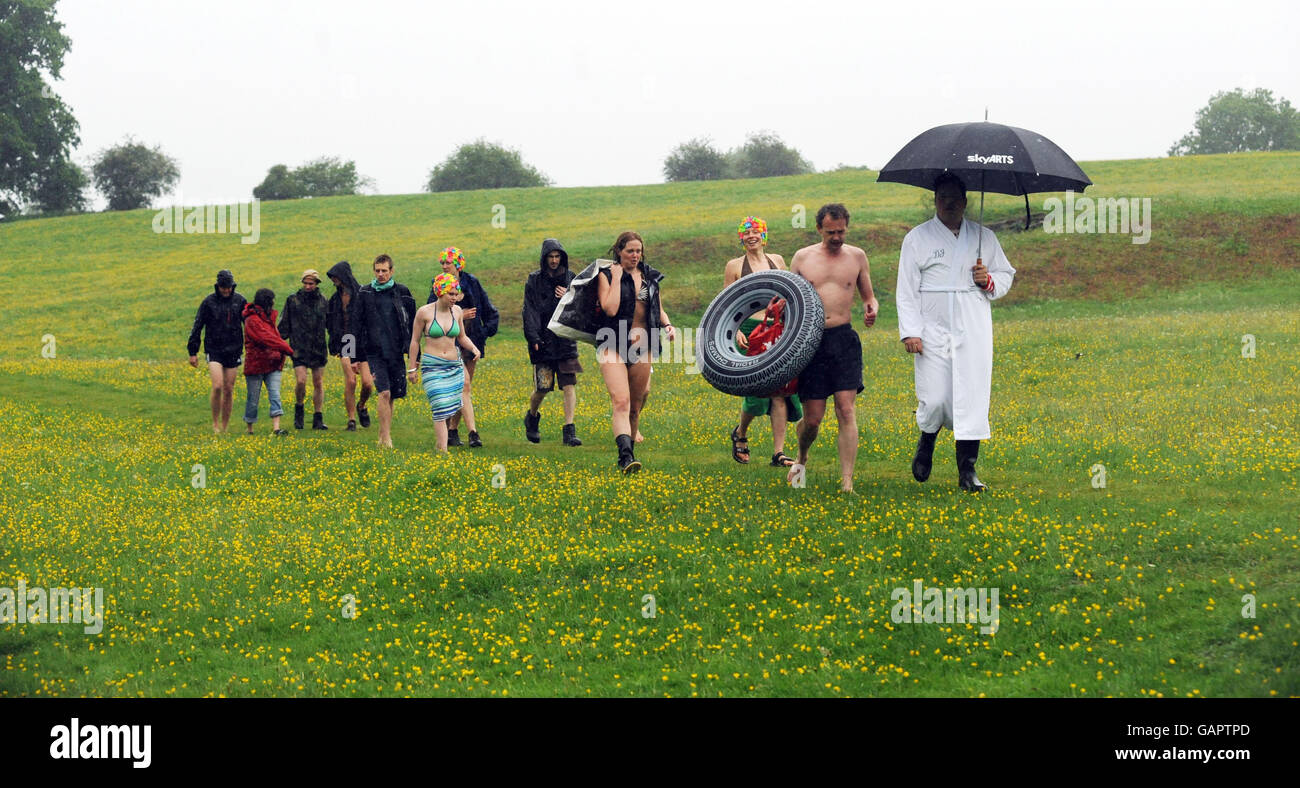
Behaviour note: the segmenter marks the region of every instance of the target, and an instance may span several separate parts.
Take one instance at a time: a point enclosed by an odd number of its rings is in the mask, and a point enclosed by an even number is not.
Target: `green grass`
[[[1119,238],[1006,233],[1003,244],[1020,273],[1013,293],[997,304],[993,428],[979,464],[990,493],[971,497],[956,490],[949,432],[942,435],[932,481],[918,486],[907,468],[915,441],[910,360],[898,348],[890,273],[905,226],[921,219],[916,193],[857,173],[751,182],[306,201],[264,206],[262,243],[151,234],[148,211],[0,225],[0,282],[11,294],[0,353],[0,586],[102,586],[109,605],[102,634],[89,636],[73,625],[0,625],[0,695],[1051,695],[1269,696],[1299,694],[1300,470],[1300,316],[1294,246],[1300,156],[1274,155],[1084,164],[1102,193],[1155,197],[1155,235],[1145,248]],[[234,267],[244,288],[282,281],[281,299],[301,268],[392,252],[406,281],[427,281],[432,247],[460,244],[505,310],[541,236],[560,235],[575,256],[594,257],[622,226],[637,226],[667,262],[666,298],[679,325],[715,291],[738,217],[766,211],[776,245],[796,237],[771,218],[834,196],[849,202],[882,292],[882,324],[863,333],[868,390],[857,400],[861,441],[854,497],[836,494],[833,418],[815,447],[806,490],[791,490],[766,463],[771,435],[756,423],[752,466],[732,462],[726,438],[739,405],[674,363],[657,365],[639,455],[647,469],[629,480],[614,475],[607,403],[590,349],[584,347],[578,421],[583,448],[561,448],[558,400],[544,404],[541,446],[522,440],[527,360],[514,325],[491,341],[475,387],[485,449],[436,456],[426,406],[415,396],[399,405],[392,453],[373,448],[373,430],[343,434],[337,367],[327,373],[327,433],[269,437],[264,399],[258,436],[212,436],[207,427],[206,378],[181,360],[191,314],[217,267]],[[918,578],[928,586],[999,587],[1001,629],[991,636],[968,624],[895,625],[890,592]],[[490,205],[508,205],[508,230],[490,228]],[[57,335],[57,359],[40,358],[42,333]],[[344,594],[357,597],[357,619],[341,616]],[[1256,618],[1241,616],[1245,593],[1256,595]],[[655,595],[657,616],[642,617],[642,595]],[[1242,335],[1255,336],[1256,357],[1242,358]],[[1106,466],[1106,488],[1092,487],[1095,463]],[[206,472],[206,487],[192,486],[196,463]]]

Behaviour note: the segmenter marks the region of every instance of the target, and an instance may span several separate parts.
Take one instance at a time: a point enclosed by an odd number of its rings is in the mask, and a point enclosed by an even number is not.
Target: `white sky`
[[[183,173],[179,191],[188,204],[247,200],[270,166],[331,155],[354,160],[380,194],[420,192],[430,170],[459,144],[481,136],[514,148],[560,186],[661,183],[663,159],[676,143],[706,135],[722,150],[741,144],[749,131],[773,130],[822,170],[844,163],[879,167],[913,136],[934,125],[984,118],[1041,132],[1079,160],[1156,157],[1191,128],[1196,111],[1219,89],[1266,87],[1300,105],[1299,11],[1294,3],[1241,0],[1232,3],[1060,2],[801,3],[787,2],[457,2],[230,0],[61,0],[56,10],[73,42],[57,89],[81,123],[80,163],[129,134],[176,157]]]

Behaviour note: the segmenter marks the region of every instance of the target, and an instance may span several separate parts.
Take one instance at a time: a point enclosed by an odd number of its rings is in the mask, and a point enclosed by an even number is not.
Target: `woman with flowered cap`
[[[479,358],[481,353],[471,340],[465,326],[464,310],[455,304],[461,293],[456,278],[447,272],[434,277],[431,302],[417,310],[414,320],[409,355],[415,364],[407,370],[409,382],[422,382],[432,413],[438,451],[446,452],[448,445],[448,421],[461,407],[463,390],[466,384],[466,366]]]
[[[797,395],[792,396],[744,397],[738,424],[731,433],[733,459],[743,464],[748,463],[750,458],[747,430],[754,418],[766,414],[770,416],[774,443],[770,465],[774,467],[788,467],[795,461],[783,452],[788,422],[801,420],[802,412]],[[764,220],[755,216],[746,216],[738,226],[737,235],[743,251],[742,256],[729,260],[724,267],[724,288],[751,273],[768,270],[787,270],[782,256],[765,252],[768,241],[768,229]],[[760,310],[742,322],[736,338],[736,349],[743,354],[748,352],[748,334],[766,319],[765,311]]]
[[[469,338],[478,349],[480,355],[471,357],[469,353],[463,354],[466,374],[461,410],[448,421],[448,446],[462,446],[458,429],[462,416],[468,429],[468,446],[481,448],[482,442],[477,432],[472,400],[472,383],[478,358],[485,354],[486,339],[497,334],[499,315],[477,278],[464,270],[466,258],[463,252],[456,247],[448,247],[439,253],[438,260],[444,272],[457,280],[460,294],[457,302],[462,309],[465,328]],[[437,297],[431,290],[428,303],[433,303]]]

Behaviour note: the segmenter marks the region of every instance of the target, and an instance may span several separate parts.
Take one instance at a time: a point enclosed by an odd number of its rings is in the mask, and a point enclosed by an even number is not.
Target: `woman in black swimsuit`
[[[675,331],[661,303],[659,283],[664,275],[645,264],[643,242],[638,233],[628,231],[621,234],[609,251],[614,264],[601,269],[597,277],[600,331],[598,335],[597,358],[611,400],[612,428],[618,452],[618,467],[625,473],[633,473],[642,467],[633,454],[633,436],[637,434],[640,413],[648,383],[653,353],[657,350],[658,330],[665,329],[669,342],[675,338]]]

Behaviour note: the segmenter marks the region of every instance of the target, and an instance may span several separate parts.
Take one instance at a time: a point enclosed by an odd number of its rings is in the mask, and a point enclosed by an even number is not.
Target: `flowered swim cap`
[[[456,277],[447,273],[441,273],[433,278],[433,290],[436,297],[440,297],[445,294],[459,290],[459,284]]]
[[[762,219],[754,216],[747,216],[740,224],[737,231],[739,236],[743,239],[743,235],[750,230],[757,230],[761,235],[761,244],[766,247],[768,240],[768,230],[766,222]]]
[[[458,272],[464,269],[465,258],[464,254],[456,247],[448,247],[438,254],[438,263],[447,262],[452,263]]]

